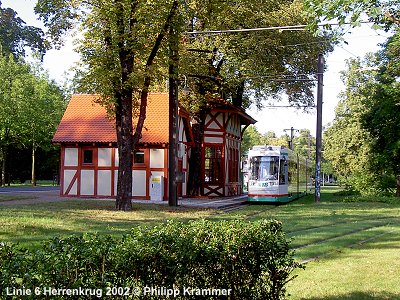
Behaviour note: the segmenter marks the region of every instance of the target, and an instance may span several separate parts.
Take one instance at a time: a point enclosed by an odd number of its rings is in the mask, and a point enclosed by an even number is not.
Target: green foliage
[[[282,94],[286,94],[293,105],[308,104],[313,102],[312,89],[315,82],[290,79],[301,77],[313,76],[316,71],[316,59],[319,53],[327,53],[333,50],[329,36],[323,35],[315,36],[311,31],[277,30],[258,31],[212,35],[196,34],[189,34],[185,37],[181,53],[181,66],[182,72],[189,75],[189,83],[193,84],[192,90],[201,94],[205,88],[212,93],[217,93],[237,106],[246,107],[253,102],[260,107],[264,99],[279,99]],[[303,15],[303,2],[295,0],[276,1],[266,0],[222,1],[209,1],[188,1],[187,31],[225,30],[247,28],[263,28],[306,24],[307,20]]]
[[[384,170],[389,174],[400,175],[400,120],[399,91],[400,85],[398,81],[400,70],[398,60],[400,53],[400,36],[398,30],[387,42],[384,47],[383,51],[377,54],[376,62],[377,73],[372,96],[366,98],[366,104],[369,108],[363,115],[361,120],[363,126],[370,134],[373,139],[372,144],[375,153],[374,160],[374,166],[385,165]]]
[[[336,116],[330,127],[324,132],[324,158],[328,160],[336,174],[341,184],[351,186],[364,194],[369,194],[375,192],[377,187],[376,175],[380,170],[374,169],[371,163],[371,159],[373,152],[371,147],[372,139],[368,131],[363,128],[362,123],[362,116],[369,109],[365,100],[373,94],[374,86],[374,77],[370,73],[361,71],[365,63],[360,60],[350,60],[348,63],[348,69],[343,75],[346,87],[336,108]]]
[[[60,289],[88,288],[94,290],[102,290],[104,299],[126,299],[125,296],[106,296],[107,287],[118,287],[127,288],[131,294],[135,291],[141,294],[133,299],[158,299],[159,296],[145,295],[144,287],[165,288],[179,290],[180,294],[176,299],[199,299],[196,295],[184,294],[184,288],[205,289],[232,289],[229,299],[284,299],[286,292],[286,284],[293,278],[292,271],[301,266],[293,260],[293,254],[282,230],[282,223],[275,221],[260,221],[256,222],[230,221],[215,222],[202,220],[185,223],[174,221],[155,227],[137,227],[132,229],[131,233],[118,240],[109,236],[90,235],[72,236],[64,239],[54,238],[40,250],[31,252],[10,245],[0,244],[0,290],[4,292],[6,287],[32,289],[37,288],[41,292],[46,287],[56,287]],[[209,299],[221,299],[221,296],[199,297]],[[66,299],[69,297],[57,296],[53,299]],[[77,297],[74,299],[87,299],[87,297]]]
[[[367,56],[364,61],[358,60],[351,60],[348,64],[348,70],[344,75],[346,89],[336,110],[336,118],[332,125],[325,133],[325,156],[337,172],[342,183],[350,185],[364,195],[372,195],[377,194],[388,195],[392,194],[396,185],[395,178],[400,175],[400,127],[399,88],[398,77],[400,73],[397,60],[400,52],[398,32],[393,37],[388,40],[381,52]],[[400,187],[398,182],[396,194],[400,196]]]
[[[0,3],[0,53],[6,56],[11,53],[16,57],[20,57],[25,55],[25,47],[28,46],[33,50],[38,51],[42,56],[47,51],[48,45],[44,38],[44,32],[39,28],[26,25],[22,19],[18,17],[16,12],[9,8],[2,8]]]
[[[53,82],[49,80],[46,74],[37,67],[36,74],[33,70],[33,66],[27,64],[20,60],[14,59],[13,55],[4,56],[0,54],[0,159],[3,163],[1,167],[3,171],[3,177],[4,177],[8,148],[12,147],[19,148],[28,148],[36,150],[39,146],[45,149],[51,148],[51,139],[61,118],[64,108],[64,96],[62,90]]]
[[[376,203],[397,204],[399,204],[400,202],[399,198],[394,196],[386,196],[378,195],[380,196],[372,195],[361,195],[358,192],[350,190],[345,191],[336,193],[335,192],[334,196],[339,196],[333,198],[333,202],[354,203],[367,202]]]
[[[286,135],[279,136],[278,138],[273,131],[269,131],[263,134],[258,131],[256,126],[250,125],[245,131],[242,140],[241,149],[243,155],[251,148],[256,145],[268,145],[283,146],[288,147],[288,142],[290,138]],[[294,136],[294,150],[298,153],[303,157],[308,157],[309,152],[315,147],[315,138],[310,135],[310,131],[307,129],[301,129],[299,136]]]
[[[374,1],[356,0],[349,0],[345,1],[341,0],[306,0],[305,5],[307,13],[314,28],[321,23],[328,20],[337,20],[341,26],[349,22],[354,26],[359,26],[366,16],[371,21],[378,25],[388,29],[395,24],[399,25],[399,2],[396,0]]]

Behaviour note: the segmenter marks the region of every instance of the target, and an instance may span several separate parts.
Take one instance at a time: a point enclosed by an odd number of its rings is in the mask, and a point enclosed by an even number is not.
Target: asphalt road
[[[38,186],[34,187],[30,186],[20,186],[16,187],[0,187],[0,193],[4,193],[8,194],[13,193],[31,193],[49,191],[59,191],[60,187],[58,186]]]

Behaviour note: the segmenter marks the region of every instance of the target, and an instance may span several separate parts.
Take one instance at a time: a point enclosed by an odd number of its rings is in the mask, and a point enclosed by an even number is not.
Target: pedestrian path
[[[0,206],[19,205],[24,205],[64,201],[85,200],[90,201],[99,199],[88,199],[76,198],[60,197],[58,188],[50,187],[46,189],[38,188],[23,187],[25,188],[0,188],[0,195],[6,195],[18,197],[23,197],[27,199],[4,201],[0,201]],[[178,206],[201,208],[222,209],[227,209],[241,206],[247,202],[247,195],[240,195],[240,196],[209,198],[178,198]],[[132,203],[149,204],[153,204],[168,205],[168,201],[137,200],[136,199],[131,201]],[[101,199],[107,201],[116,201],[113,199]]]

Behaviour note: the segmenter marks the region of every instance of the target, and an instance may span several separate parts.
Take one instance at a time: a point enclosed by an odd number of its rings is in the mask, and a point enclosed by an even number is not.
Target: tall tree
[[[400,33],[398,29],[395,34],[390,38],[384,46],[383,50],[377,53],[376,64],[377,72],[372,96],[366,98],[366,104],[368,109],[362,117],[362,125],[368,131],[372,138],[372,148],[374,152],[373,160],[375,169],[382,171],[376,175],[382,178],[393,175],[396,179],[396,196],[400,197],[400,100],[400,84],[398,80],[400,73],[400,65],[399,61],[400,51]],[[386,181],[379,180],[384,184]]]
[[[159,75],[155,61],[169,28],[178,25],[176,18],[179,7],[177,0],[172,1],[114,0],[80,0],[76,1],[56,0],[39,0],[35,10],[42,18],[48,28],[54,43],[61,43],[63,34],[78,25],[84,36],[79,41],[79,49],[82,59],[84,78],[83,82],[86,89],[100,94],[98,101],[107,108],[111,117],[115,119],[120,163],[119,161],[116,209],[123,210],[131,210],[133,150],[140,137],[146,115],[147,96],[151,86],[151,81]],[[137,112],[137,125],[133,126],[134,111]],[[159,53],[166,55],[166,51]]]
[[[312,136],[310,130],[308,129],[301,129],[299,132],[298,136],[295,136],[293,142],[294,146],[294,150],[303,157],[308,158],[315,162],[315,155],[311,155],[311,149],[315,149],[315,146],[316,142],[315,137]]]
[[[61,119],[65,106],[64,96],[63,92],[57,84],[49,79],[46,73],[42,70],[37,68],[39,72],[31,73],[24,84],[19,87],[20,91],[17,97],[21,98],[17,101],[21,103],[21,114],[20,118],[22,143],[27,147],[31,148],[31,167],[31,185],[36,186],[36,153],[38,148],[46,149],[50,147],[52,138]]]
[[[202,6],[196,8],[187,22],[187,31],[194,32],[185,36],[182,52],[182,72],[186,73],[193,93],[187,100],[189,108],[195,114],[196,124],[194,129],[195,143],[190,160],[189,193],[195,195],[199,190],[201,163],[199,147],[202,140],[202,129],[205,115],[211,99],[222,98],[237,107],[246,108],[253,102],[260,108],[264,100],[279,99],[283,94],[287,95],[290,102],[293,106],[309,105],[314,103],[312,89],[315,83],[313,79],[316,72],[316,59],[319,53],[326,53],[332,50],[333,42],[328,35],[323,34],[316,36],[311,32],[303,30],[281,30],[239,31],[248,28],[269,28],[307,24],[308,20],[303,15],[303,5],[301,1],[294,0],[276,1],[265,0],[215,1],[204,1]],[[237,33],[212,33],[213,30],[228,30],[239,29]]]
[[[8,155],[8,150],[11,146],[14,148],[32,148],[32,184],[35,184],[35,174],[34,170],[35,152],[38,147],[45,148],[51,146],[51,139],[62,115],[64,103],[62,90],[55,83],[50,81],[46,76],[35,74],[32,67],[21,60],[15,60],[11,53],[7,56],[0,55],[0,150],[1,172],[1,185],[5,185],[6,181],[6,170]]]
[[[15,56],[25,56],[25,47],[29,47],[33,50],[38,52],[43,56],[48,48],[48,44],[44,38],[44,33],[42,29],[32,26],[27,25],[22,19],[18,17],[16,12],[10,8],[1,8],[2,4],[0,0],[0,49],[3,55],[7,55],[11,53]]]
[[[364,128],[362,118],[369,109],[368,100],[375,94],[375,76],[376,72],[371,67],[371,61],[373,57],[369,55],[364,62],[359,59],[353,59],[348,62],[348,70],[344,72],[342,77],[346,87],[336,108],[336,115],[334,121],[324,134],[324,157],[329,161],[339,177],[340,182],[357,190],[365,194],[374,194],[379,188],[379,182],[376,178],[378,173],[382,172],[382,168],[376,169],[372,161],[374,150],[372,146],[373,139],[369,131]]]
[[[183,71],[199,84],[198,90],[218,93],[238,107],[245,107],[254,102],[258,104],[264,99],[284,93],[289,96],[289,101],[295,105],[308,104],[313,103],[312,90],[315,82],[304,80],[314,76],[316,71],[316,59],[318,54],[332,51],[333,42],[328,35],[322,33],[316,36],[312,32],[300,29],[247,31],[240,32],[240,29],[253,28],[273,28],[307,24],[309,20],[303,15],[303,2],[295,0],[276,1],[258,0],[229,1],[204,1],[202,6],[193,11],[191,18],[187,22],[187,31],[195,33],[188,34],[184,40],[184,47],[181,58]],[[199,31],[227,30],[238,29],[236,33],[198,34]]]
[[[1,185],[4,186],[6,182],[6,165],[8,150],[9,146],[20,141],[21,134],[20,113],[21,104],[18,100],[18,96],[20,91],[19,86],[26,83],[30,71],[28,66],[21,62],[17,62],[11,53],[7,56],[0,54],[0,148],[2,165],[1,168]]]

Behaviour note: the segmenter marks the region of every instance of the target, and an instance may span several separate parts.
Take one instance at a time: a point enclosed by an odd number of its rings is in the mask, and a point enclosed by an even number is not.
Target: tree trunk
[[[116,122],[117,140],[119,155],[119,161],[116,206],[116,210],[132,210],[132,204],[131,200],[132,194],[132,175],[133,153],[136,143],[139,141],[146,116],[147,97],[151,81],[149,76],[145,77],[141,94],[140,111],[136,128],[133,134],[132,110],[133,106],[133,88],[129,86],[130,75],[134,72],[134,55],[131,48],[132,40],[124,44],[124,39],[127,34],[125,31],[126,27],[123,21],[125,13],[122,1],[116,1],[117,13],[117,29],[120,39],[118,40],[119,58],[122,72],[121,75],[121,91],[115,90],[116,108]],[[147,71],[151,67],[165,35],[178,8],[178,1],[174,0],[170,12],[163,27],[156,40],[145,66]],[[129,23],[129,34],[133,34],[132,29],[137,20],[132,13],[135,11],[135,2],[132,2],[131,11],[132,16]],[[106,36],[106,46],[112,47],[108,36]]]
[[[35,159],[36,147],[34,142],[32,145],[32,158],[31,175],[31,182],[32,186],[36,186],[36,180],[35,163]]]
[[[232,95],[232,103],[235,107],[242,108],[243,104],[243,98],[245,86],[245,82],[243,79],[238,86],[237,85],[236,89]]]
[[[132,209],[131,197],[132,195],[132,170],[133,160],[132,137],[133,128],[132,119],[132,93],[126,93],[120,96],[120,103],[117,103],[116,116],[116,124],[118,147],[119,160],[117,190],[116,205],[116,209],[126,211]]]
[[[189,160],[188,190],[188,196],[199,196],[203,180],[202,175],[202,145],[204,133],[204,129],[206,113],[204,108],[200,110],[197,124],[193,124],[192,129],[193,130],[194,144],[191,150],[191,154]]]
[[[400,197],[400,175],[397,175],[396,180],[396,197]]]
[[[0,183],[0,184],[3,188],[6,184],[6,169],[7,151],[7,146],[3,146],[2,148],[1,146],[2,156],[1,174]]]

